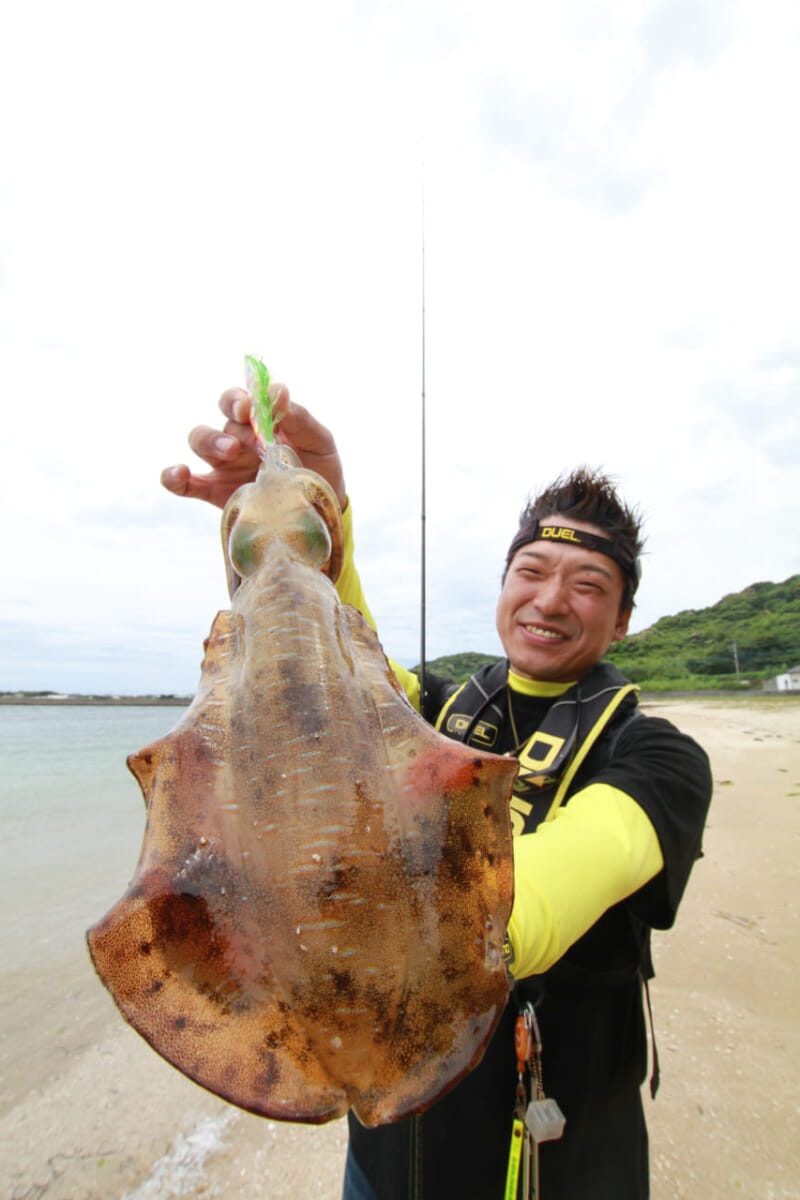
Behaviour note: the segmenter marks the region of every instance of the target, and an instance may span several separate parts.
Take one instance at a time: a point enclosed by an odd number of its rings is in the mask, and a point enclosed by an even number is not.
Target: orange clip
[[[523,1073],[530,1062],[533,1048],[530,1027],[522,1014],[517,1017],[515,1028],[515,1048],[517,1063],[517,1070],[519,1074]]]

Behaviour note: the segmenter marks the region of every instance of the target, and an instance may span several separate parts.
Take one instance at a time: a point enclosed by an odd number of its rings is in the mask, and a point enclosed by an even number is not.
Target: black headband
[[[506,562],[507,567],[516,553],[524,545],[540,540],[547,540],[565,543],[602,553],[617,563],[631,586],[631,597],[635,592],[639,584],[641,573],[641,565],[639,559],[635,557],[621,539],[613,540],[556,522],[542,522],[537,520],[532,523],[526,524],[519,529],[508,551]]]

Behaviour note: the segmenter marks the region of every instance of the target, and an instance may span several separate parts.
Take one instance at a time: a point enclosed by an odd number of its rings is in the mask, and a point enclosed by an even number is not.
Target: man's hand
[[[183,464],[165,468],[161,476],[162,485],[174,494],[204,500],[222,509],[236,489],[255,478],[260,462],[255,437],[249,422],[251,402],[248,393],[240,388],[232,388],[223,393],[218,405],[227,419],[221,431],[205,426],[194,427],[189,436],[189,444],[193,452],[212,468],[206,475],[194,474]],[[275,382],[269,389],[276,421],[276,440],[291,447],[305,466],[321,475],[331,484],[343,509],[347,505],[342,465],[333,437],[304,407],[292,403],[286,386]]]

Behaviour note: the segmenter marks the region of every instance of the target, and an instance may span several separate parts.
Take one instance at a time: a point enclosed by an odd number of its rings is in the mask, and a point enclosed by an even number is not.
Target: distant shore
[[[61,705],[84,706],[170,706],[187,707],[193,701],[193,696],[161,695],[102,695],[47,693],[5,692],[0,694],[0,705],[41,705],[48,706]],[[713,690],[700,689],[693,691],[642,692],[639,699],[643,703],[655,704],[680,700],[700,700],[733,699],[740,702],[749,703],[800,700],[800,692],[757,690],[733,690],[727,689]]]

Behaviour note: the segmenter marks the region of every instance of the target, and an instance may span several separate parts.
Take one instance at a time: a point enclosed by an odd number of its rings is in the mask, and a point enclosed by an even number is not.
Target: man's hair
[[[537,538],[539,521],[557,515],[562,518],[572,518],[595,525],[613,545],[613,552],[608,552],[623,572],[624,586],[621,607],[627,611],[632,610],[639,579],[639,559],[645,542],[641,532],[642,518],[638,511],[628,505],[618,494],[611,478],[600,471],[581,467],[559,477],[529,501],[520,514],[519,527],[507,554],[503,578],[507,572],[513,557],[521,547]]]

